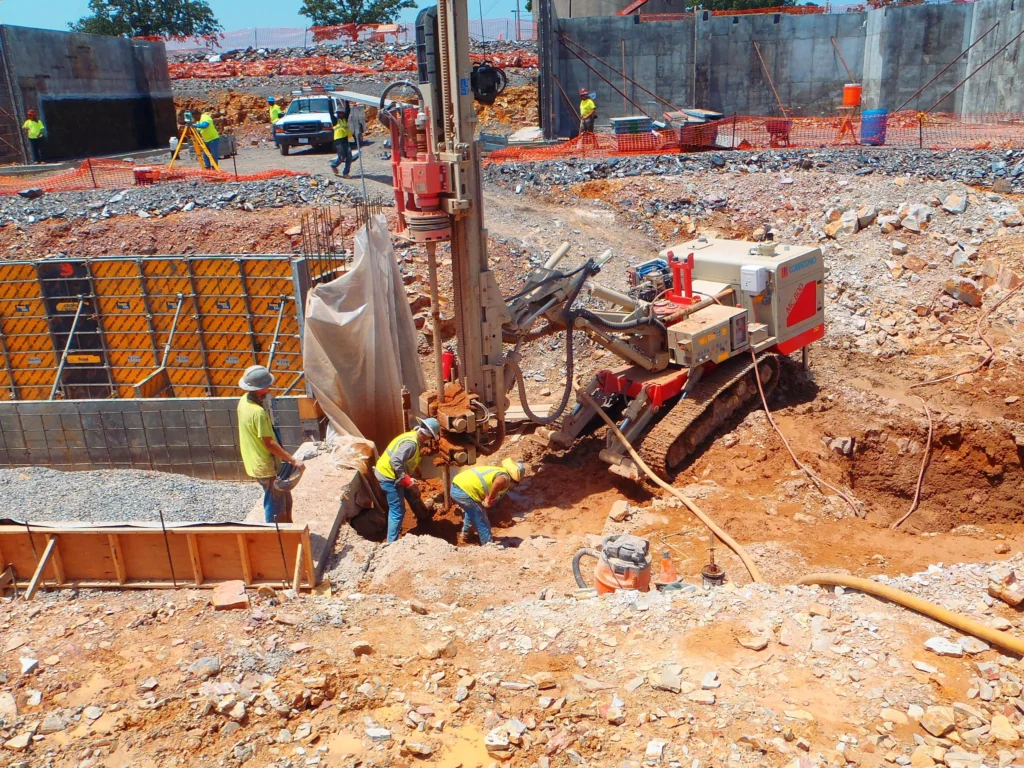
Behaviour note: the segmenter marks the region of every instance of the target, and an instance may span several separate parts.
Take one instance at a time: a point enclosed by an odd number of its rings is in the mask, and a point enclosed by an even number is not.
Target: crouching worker
[[[421,459],[421,448],[429,443],[438,439],[440,432],[440,425],[437,419],[430,418],[423,420],[419,420],[416,428],[399,435],[392,440],[377,462],[374,472],[388,501],[388,513],[387,542],[395,542],[400,534],[405,512],[405,491],[417,483],[411,475],[419,466]]]
[[[471,467],[460,472],[453,478],[451,490],[451,499],[461,507],[464,513],[464,524],[458,540],[459,545],[464,545],[471,529],[475,528],[478,534],[481,546],[493,542],[490,525],[486,511],[510,489],[514,483],[519,483],[526,472],[523,464],[505,458],[500,467],[486,466]]]

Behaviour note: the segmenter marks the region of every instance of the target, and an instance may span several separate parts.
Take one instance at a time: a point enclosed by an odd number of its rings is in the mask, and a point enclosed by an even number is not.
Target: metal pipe
[[[55,397],[61,381],[62,375],[70,350],[76,329],[84,304],[85,299],[83,295],[78,296],[79,301],[72,325],[68,335],[67,339],[56,374],[55,379],[48,400],[52,401]]]
[[[595,260],[595,265],[598,267],[602,267],[609,261],[613,258],[613,252],[611,249],[607,249],[607,250],[601,253]]]
[[[599,299],[631,311],[636,309],[637,302],[627,295],[600,284],[589,282],[585,286],[593,298]]]
[[[981,36],[973,43],[945,66],[941,70],[897,108],[892,113],[898,112],[908,105],[912,101],[962,57],[997,27],[999,26],[1000,22],[996,22],[992,27]]]
[[[559,247],[548,257],[543,266],[544,269],[553,270],[567,253],[570,247],[569,241],[563,241]]]
[[[783,105],[783,103],[776,89],[770,73],[762,56],[758,45],[756,41],[751,41],[754,47],[770,86],[777,100],[782,117],[788,117],[787,110]]]
[[[848,75],[850,83],[855,84],[857,83],[856,79],[847,65],[843,56],[837,44],[834,36],[829,38],[836,52]]]
[[[278,342],[280,329],[282,322],[284,309],[286,301],[285,297],[281,297],[278,315],[272,341],[269,352],[268,361],[266,366],[269,371],[271,369]]]
[[[966,77],[962,80],[953,88],[926,110],[924,110],[924,114],[928,114],[937,106],[956,91],[976,74],[1010,46],[1024,35],[1024,29],[1013,38]]]
[[[566,50],[574,56],[589,69],[617,93],[622,96],[640,112],[649,118],[651,115],[641,106],[628,97],[624,92],[620,90],[607,78],[599,72],[588,62],[574,50],[565,44],[565,38],[559,38]]]
[[[441,322],[440,316],[436,251],[436,243],[430,242],[426,244],[431,314],[433,330],[433,340],[435,383],[439,407],[444,398],[444,383],[442,357]],[[442,475],[445,511],[450,507],[450,468],[445,464],[442,468]]]

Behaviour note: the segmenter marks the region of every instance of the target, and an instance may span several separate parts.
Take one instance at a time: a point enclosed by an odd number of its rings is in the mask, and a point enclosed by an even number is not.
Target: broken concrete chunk
[[[454,641],[450,639],[443,639],[426,643],[419,649],[419,656],[424,659],[431,660],[441,658],[455,658],[457,651]]]
[[[1005,715],[997,714],[992,717],[989,734],[998,741],[1010,743],[1016,743],[1019,739],[1019,735]]]
[[[738,643],[745,648],[756,651],[761,651],[768,647],[771,638],[764,634],[758,635],[745,635],[737,638]]]
[[[630,510],[629,503],[625,500],[620,499],[615,501],[612,505],[608,515],[609,519],[615,522],[623,522],[629,515]]]
[[[958,277],[947,280],[944,287],[945,292],[963,303],[976,308],[982,304],[982,288],[980,284],[969,278]]]
[[[214,588],[210,601],[216,611],[225,610],[244,609],[249,607],[249,601],[245,591],[245,583],[240,580],[232,580],[221,583]]]
[[[948,213],[958,215],[965,212],[967,205],[967,199],[963,196],[955,194],[950,194],[943,200],[942,209]]]
[[[687,695],[687,699],[692,702],[697,703],[711,705],[715,704],[716,700],[716,696],[712,691],[699,690],[691,692]]]
[[[198,659],[189,666],[188,672],[201,678],[206,679],[217,674],[220,670],[221,666],[218,658],[210,656]]]
[[[920,722],[921,726],[931,735],[940,738],[955,730],[955,716],[953,707],[933,706],[927,708],[925,714],[921,717]]]
[[[653,671],[648,674],[648,682],[653,689],[666,691],[678,694],[681,692],[682,684],[680,676],[675,670],[665,669],[666,670]]]
[[[386,742],[391,740],[391,733],[388,729],[380,727],[372,727],[365,730],[366,736],[372,741],[377,743]]]
[[[894,255],[906,255],[908,252],[908,245],[900,241],[892,241],[890,245],[891,245],[891,253]]]
[[[25,732],[14,737],[5,742],[4,743],[4,747],[9,750],[17,752],[26,750],[31,740],[31,733]]]
[[[927,649],[938,655],[958,658],[963,656],[963,648],[961,644],[957,642],[955,643],[945,638],[936,636],[928,639],[924,644]]]

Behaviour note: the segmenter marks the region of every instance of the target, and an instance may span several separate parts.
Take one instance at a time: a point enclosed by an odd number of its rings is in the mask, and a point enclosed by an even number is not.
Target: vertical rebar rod
[[[78,296],[79,302],[71,328],[69,332],[48,400],[53,401],[61,382],[62,375],[70,350],[85,301],[85,297],[81,295]]]

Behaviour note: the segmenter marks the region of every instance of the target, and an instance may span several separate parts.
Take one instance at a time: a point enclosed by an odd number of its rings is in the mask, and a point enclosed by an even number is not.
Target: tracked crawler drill
[[[550,444],[567,449],[598,415],[581,402],[569,411],[575,365],[574,335],[581,332],[618,357],[623,365],[599,372],[584,388],[590,399],[608,411],[645,461],[658,473],[672,475],[727,417],[758,394],[756,375],[767,392],[776,385],[780,370],[777,355],[789,355],[824,336],[822,254],[816,247],[701,239],[665,249],[657,259],[632,269],[631,296],[606,288],[592,280],[611,257],[610,251],[567,273],[557,270],[569,247],[566,243],[530,274],[525,287],[506,302],[489,267],[473,100],[481,78],[472,78],[466,0],[441,0],[435,13],[422,13],[417,28],[419,82],[391,84],[380,98],[380,118],[391,132],[393,180],[400,233],[427,246],[434,329],[439,325],[436,243],[450,242],[453,279],[450,304],[454,310],[459,364],[459,380],[449,382],[443,372],[440,332],[433,333],[436,369],[433,390],[420,397],[419,413],[438,417],[442,426],[441,454],[446,464],[468,464],[498,448],[503,440],[507,394],[518,384],[520,400],[531,419],[547,426]],[[530,410],[520,365],[525,340],[545,329],[565,332],[567,378],[562,398],[553,412],[541,419]],[[618,473],[636,477],[637,469],[612,436],[600,456]],[[613,307],[595,312],[576,305],[584,289]],[[404,88],[415,92],[415,104],[388,102],[387,96]]]

